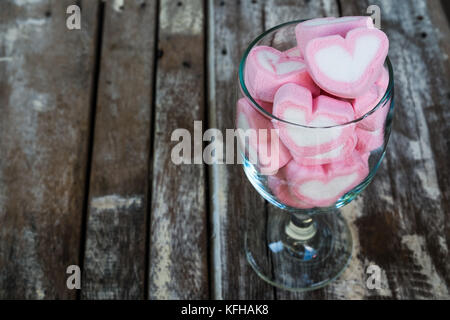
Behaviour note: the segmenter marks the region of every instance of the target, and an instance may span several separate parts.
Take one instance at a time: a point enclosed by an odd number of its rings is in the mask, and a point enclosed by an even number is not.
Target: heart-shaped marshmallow
[[[294,47],[285,51],[284,52],[285,55],[289,57],[296,57],[303,58],[302,53],[301,55],[300,49],[297,45],[296,47]]]
[[[256,103],[266,111],[271,114],[273,109],[273,104],[272,102],[268,102],[257,99],[254,99]],[[240,92],[241,90],[241,94],[243,97],[247,97],[246,96],[241,86],[239,86]],[[239,83],[239,78],[238,81]],[[249,98],[248,100],[250,100]]]
[[[298,57],[289,57],[283,53],[273,48],[265,46],[259,46],[252,49],[247,58],[244,77],[246,85],[252,97],[263,101],[272,102],[277,89],[284,84],[289,83],[295,83],[300,84],[308,88],[316,95],[320,94],[320,90],[311,78],[308,73],[304,60]]]
[[[383,70],[383,64],[388,53],[389,43],[385,33],[377,29],[358,28],[349,31],[345,38],[338,35],[316,38],[308,42],[304,53],[306,63],[311,76],[319,87],[328,92],[336,96],[346,98],[355,98],[363,94],[377,79]]]
[[[298,24],[295,29],[295,31],[298,47],[300,50],[301,54],[304,54],[306,46],[311,39],[334,35],[338,35],[345,37],[350,30],[362,27],[370,28],[374,28],[373,22],[371,18],[366,16],[348,16],[338,18],[332,17],[312,19]]]
[[[388,87],[389,83],[389,73],[386,67],[383,67],[381,74],[375,83],[383,94],[385,93]]]
[[[384,142],[384,128],[374,131],[369,131],[356,127],[355,132],[357,139],[356,150],[358,150],[361,154],[366,153],[370,153],[370,152],[383,146]]]
[[[241,150],[245,150],[251,163],[257,164],[262,175],[270,175],[275,173],[282,167],[288,163],[292,157],[287,149],[281,142],[270,121],[254,108],[244,97],[237,101],[237,112],[236,127],[243,130],[245,132],[238,132]],[[245,142],[248,138],[248,144]]]
[[[273,114],[278,118],[288,121],[297,125],[285,123],[277,120],[273,120],[274,126],[279,129],[280,138],[289,150],[296,155],[296,157],[314,156],[328,152],[346,143],[349,138],[354,132],[354,124],[339,126],[354,119],[354,112],[350,103],[338,100],[322,95],[312,100],[312,96],[308,89],[295,84],[290,83],[282,86],[277,92],[274,99]]]
[[[271,113],[273,112],[273,104],[269,102],[261,101],[263,100],[260,100],[256,101],[260,106],[268,112]]]
[[[291,161],[282,169],[284,174],[289,180],[289,187],[292,193],[301,201],[312,205],[316,207],[328,207],[334,205],[339,198],[363,181],[367,176],[369,172],[368,161],[368,155],[361,156],[358,152],[354,151],[349,157],[342,161],[320,166],[299,166],[295,161]]]
[[[287,183],[284,177],[272,176],[268,176],[268,185],[274,195],[277,199],[276,200],[285,206],[302,209],[312,208],[312,206],[300,200],[291,192]]]
[[[297,156],[295,153],[291,152],[294,160],[300,165],[309,166],[313,166],[325,164],[333,162],[341,161],[347,157],[352,154],[352,153],[355,148],[357,140],[355,135],[351,135],[344,144],[341,145],[330,151],[313,156]]]
[[[366,115],[363,119],[358,122],[357,127],[367,130],[371,131],[375,131],[382,130],[384,125],[385,120],[390,106],[390,102],[382,104],[374,111],[370,114],[368,114],[379,102],[383,96],[385,92],[378,86],[374,84],[362,95],[352,100],[353,108],[355,112],[355,118],[360,118]]]

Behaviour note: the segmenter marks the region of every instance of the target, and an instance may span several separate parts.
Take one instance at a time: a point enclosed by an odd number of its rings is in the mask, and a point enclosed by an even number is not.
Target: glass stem
[[[306,214],[299,213],[295,213],[291,215],[290,222],[286,225],[285,230],[286,235],[295,240],[300,241],[305,241],[309,240],[314,237],[317,231],[316,226],[312,217]]]

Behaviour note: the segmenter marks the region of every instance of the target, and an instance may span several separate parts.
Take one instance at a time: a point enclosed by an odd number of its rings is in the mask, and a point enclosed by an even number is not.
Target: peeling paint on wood
[[[195,120],[204,120],[204,83],[205,79],[204,60],[204,45],[205,41],[203,0],[183,1],[181,5],[174,1],[161,1],[159,16],[160,23],[158,48],[163,54],[157,61],[154,142],[153,156],[152,199],[150,238],[149,295],[150,299],[204,299],[209,298],[207,251],[206,201],[205,188],[205,169],[203,165],[175,165],[171,160],[171,149],[174,144],[170,140],[171,132],[178,128],[184,128],[192,132]]]
[[[316,17],[331,16],[339,16],[337,1],[333,0],[309,1],[295,1],[267,0],[264,8],[265,16],[265,24],[264,29],[268,29],[279,24],[289,21],[303,19],[307,19]],[[275,291],[275,295],[277,299],[306,299],[323,298],[323,292],[319,290],[313,292],[299,293],[294,293],[284,290],[276,288]],[[267,204],[268,216],[275,215],[282,211],[270,204]],[[273,258],[272,263],[275,272],[283,271],[283,266],[277,265],[277,261]]]
[[[374,180],[358,198],[342,209],[353,235],[354,253],[350,266],[337,281],[322,289],[306,293],[292,293],[274,288],[259,279],[244,257],[242,225],[248,211],[261,214],[262,220],[278,210],[263,201],[247,180],[240,166],[216,165],[174,166],[170,160],[170,132],[177,127],[193,131],[193,120],[205,120],[209,126],[223,131],[234,126],[237,65],[248,43],[265,29],[289,20],[339,15],[337,0],[306,1],[282,0],[234,1],[159,1],[159,13],[156,1],[104,0],[104,26],[89,191],[81,298],[112,299],[214,298],[221,299],[449,299],[450,273],[449,255],[450,170],[448,163],[450,106],[449,82],[450,28],[439,0],[393,1],[388,0],[340,1],[343,15],[363,15],[370,3],[380,6],[383,29],[391,39],[390,56],[394,66],[396,105],[393,131],[385,158]],[[65,28],[66,8],[74,1],[15,0],[0,2],[0,268],[0,298],[75,298],[75,293],[66,289],[66,266],[78,263],[83,201],[85,197],[89,119],[96,37],[98,1],[81,1],[83,12],[81,32],[68,32]],[[374,263],[381,268],[381,290],[368,290],[366,268]],[[155,43],[156,13],[159,17],[159,42]],[[152,74],[155,48],[158,53],[156,75]],[[206,73],[208,110],[204,107]],[[155,102],[153,106],[153,75],[156,80]],[[209,191],[204,182],[209,169]],[[208,238],[206,222],[211,224]],[[152,111],[156,120],[152,128]]]
[[[250,210],[264,214],[265,210],[264,202],[246,179],[241,166],[235,165],[211,165],[210,170],[210,218],[213,237],[211,269],[213,273],[213,299],[273,299],[273,290],[270,286],[259,279],[247,262],[243,251],[244,241],[242,229],[245,219],[245,210]],[[208,45],[209,59],[209,86],[208,107],[209,126],[224,131],[228,128],[234,128],[234,107],[236,96],[236,78],[241,55],[253,38],[263,31],[263,15],[264,5],[263,1],[253,2],[248,1],[230,2],[209,1],[209,41]]]
[[[147,238],[149,171],[153,79],[156,20],[156,2],[151,0],[144,8],[136,1],[128,1],[122,9],[123,1],[105,2],[102,52],[98,91],[89,193],[89,206],[87,222],[85,258],[83,272],[83,284],[81,299],[144,299],[146,295],[145,291]]]
[[[449,276],[450,269],[447,244],[443,239],[449,234],[449,225],[445,223],[449,210],[449,198],[448,135],[441,135],[445,130],[445,124],[450,120],[448,91],[449,83],[449,63],[444,57],[449,51],[449,46],[440,41],[443,35],[449,35],[449,28],[439,1],[421,1],[394,3],[390,1],[371,1],[381,8],[382,27],[390,39],[390,57],[394,67],[396,104],[393,129],[384,161],[371,185],[363,192],[364,214],[356,220],[357,229],[361,239],[360,257],[379,265],[386,273],[392,298],[415,298],[448,297]],[[363,13],[368,5],[367,1],[342,3],[343,15],[355,15]],[[419,249],[423,251],[420,260],[417,255]],[[447,288],[443,291],[437,282]]]
[[[109,196],[97,197],[93,198],[91,202],[91,208],[97,211],[103,211],[107,210],[116,211],[120,209],[127,209],[133,206],[141,207],[142,203],[142,199],[140,196],[126,197],[122,197],[118,195],[107,195]]]
[[[0,62],[0,211],[0,298],[19,299],[69,299],[75,297],[75,292],[67,289],[65,271],[68,265],[78,264],[86,164],[91,90],[96,36],[97,2],[82,1],[85,10],[84,21],[86,28],[82,33],[69,33],[65,27],[66,9],[71,1],[57,1],[52,4],[54,19],[43,20],[49,2],[44,0],[26,1],[22,0],[13,2],[0,1],[0,49],[2,57],[11,57]],[[91,40],[82,42],[83,37]]]
[[[113,0],[112,2],[112,6],[113,10],[117,12],[121,12],[124,8],[124,0]]]
[[[430,284],[432,288],[431,289],[435,297],[439,299],[449,299],[450,297],[448,290],[445,284],[445,280],[440,277],[436,270],[428,252],[427,252],[425,240],[423,236],[413,235],[406,235],[402,237],[402,243],[407,246],[409,250],[413,252],[413,257],[416,263],[420,268],[420,273],[428,279],[427,284]]]

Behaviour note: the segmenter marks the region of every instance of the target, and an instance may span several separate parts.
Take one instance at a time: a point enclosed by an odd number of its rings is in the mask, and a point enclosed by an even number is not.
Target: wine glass
[[[245,174],[258,193],[270,203],[282,209],[282,213],[246,211],[245,251],[248,262],[260,277],[275,286],[294,291],[306,291],[322,287],[338,277],[346,269],[352,254],[352,237],[344,218],[338,209],[353,200],[372,180],[384,156],[390,133],[394,107],[393,88],[393,70],[388,57],[384,65],[385,77],[378,98],[369,111],[354,120],[329,126],[305,126],[278,118],[272,114],[270,103],[263,102],[253,97],[246,81],[246,64],[249,53],[256,46],[269,46],[284,52],[296,47],[295,26],[303,20],[284,23],[264,32],[253,41],[246,50],[240,63],[237,93],[236,128],[245,130],[249,128],[249,119],[241,116],[243,108],[251,109],[249,112],[268,121],[277,132],[264,137],[263,141],[271,140],[280,142],[278,148],[284,148],[283,132],[291,131],[315,141],[329,137],[331,140],[343,132],[352,132],[353,142],[347,142],[339,149],[343,156],[336,156],[333,152],[311,156],[299,156],[290,150],[292,158],[287,164],[281,163],[279,152],[273,153],[278,156],[276,163],[282,168],[271,167],[270,154],[263,162],[258,149],[252,143],[252,138],[241,133],[239,147]],[[306,180],[310,175],[318,177],[318,180]],[[328,177],[320,181],[321,175]]]

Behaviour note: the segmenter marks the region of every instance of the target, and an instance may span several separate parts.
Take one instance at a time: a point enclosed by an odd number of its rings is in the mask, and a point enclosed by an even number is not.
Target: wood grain
[[[82,8],[82,29],[69,31],[66,27],[66,8],[74,1],[55,1],[51,4],[47,1],[33,1],[29,3],[0,1],[0,213],[0,298],[19,299],[62,299],[75,298],[75,292],[66,288],[66,268],[70,265],[79,263],[79,251],[86,171],[90,108],[97,29],[97,3],[92,1],[80,1]]]
[[[357,200],[343,210],[349,220],[354,235],[356,254],[349,268],[339,280],[325,289],[325,298],[353,298],[357,299],[394,298],[398,299],[449,298],[448,215],[448,181],[449,177],[448,156],[448,132],[449,78],[448,45],[442,46],[442,38],[449,35],[448,24],[443,23],[443,11],[435,8],[441,4],[437,1],[394,2],[388,1],[364,1],[356,2],[342,1],[343,15],[364,15],[368,4],[377,4],[381,9],[381,26],[390,39],[390,56],[394,69],[396,104],[393,129],[385,160],[373,181]],[[381,290],[368,290],[365,285],[366,276],[365,271],[369,264],[381,266],[383,277]]]
[[[209,297],[207,250],[207,218],[205,184],[206,180],[204,165],[183,164],[175,165],[171,159],[171,150],[178,142],[171,142],[171,134],[176,128],[185,129],[194,134],[194,120],[204,121],[205,78],[204,61],[204,9],[202,0],[190,1],[161,1],[159,12],[159,41],[158,46],[159,58],[157,62],[153,160],[151,225],[150,244],[149,295],[151,299],[205,299]]]
[[[98,92],[95,84],[100,1],[0,1],[0,299],[74,299],[76,294],[66,288],[66,266],[84,263],[81,298],[190,299],[449,299],[450,171],[449,164],[450,76],[450,28],[441,1],[341,0],[258,0],[104,1],[105,5]],[[322,16],[363,15],[372,3],[381,7],[381,26],[390,39],[390,57],[394,66],[396,107],[393,130],[386,156],[374,180],[360,196],[342,210],[349,223],[354,242],[354,255],[349,267],[339,279],[323,289],[305,293],[294,293],[274,288],[261,280],[247,263],[244,252],[244,220],[253,212],[251,223],[263,230],[270,215],[281,212],[264,201],[247,180],[240,165],[175,165],[171,160],[171,150],[177,142],[171,141],[171,133],[178,128],[187,129],[194,136],[194,120],[203,120],[203,129],[216,128],[223,132],[234,126],[238,62],[249,43],[264,30],[290,20]],[[66,8],[75,2],[82,7],[82,29],[70,31],[66,28]],[[368,290],[366,268],[374,263],[382,269],[382,289]],[[262,242],[259,248],[275,271],[282,270],[267,252],[266,244]],[[82,230],[84,209],[87,203],[86,230]],[[90,162],[90,143],[93,147]]]
[[[83,278],[82,299],[141,299],[145,298],[146,262],[146,235],[148,196],[148,187],[152,101],[153,73],[156,21],[156,1],[128,1],[121,7],[113,6],[112,2],[105,2],[100,72],[98,90],[92,163],[89,191],[89,205],[86,236],[86,245]]]
[[[248,182],[240,165],[229,165],[215,164],[210,167],[210,197],[212,240],[212,275],[213,297],[217,299],[272,299],[274,291],[272,287],[260,280],[247,262],[244,251],[244,225],[246,218],[246,211],[260,214],[263,218],[266,214],[265,205],[263,200]],[[209,126],[218,129],[223,132],[227,129],[234,128],[234,111],[238,89],[236,84],[239,63],[241,56],[251,41],[263,31],[265,13],[263,1],[208,1],[209,23],[208,56]],[[261,250],[266,250],[262,245]]]
[[[326,16],[339,16],[338,4],[336,0],[308,1],[292,1],[270,0],[266,2],[265,11],[265,29],[275,26],[288,21],[303,19],[308,19]],[[309,292],[297,293],[277,288],[275,298],[284,300],[301,299],[322,299],[324,294],[322,289]],[[270,226],[274,225],[272,221],[283,221],[279,218],[284,214],[282,210],[268,203],[267,208],[268,213],[267,218],[267,224]],[[273,273],[282,273],[285,269],[275,254],[272,258]]]
[[[304,0],[300,1],[290,0],[267,0],[265,7],[265,23],[264,27],[266,30],[270,28],[285,22],[302,19],[309,19],[327,16],[339,16],[338,4],[336,0],[326,0],[312,1]]]
[[[385,162],[378,171],[377,177],[369,188],[343,211],[350,225],[354,240],[354,256],[349,267],[338,281],[323,289],[301,294],[295,294],[276,289],[276,297],[280,299],[310,299],[415,298],[448,297],[448,211],[448,138],[442,138],[442,133],[448,130],[442,118],[447,119],[445,107],[448,103],[448,81],[448,44],[443,40],[448,33],[448,24],[441,26],[445,20],[437,2],[423,3],[400,5],[394,10],[392,3],[381,3],[390,14],[386,15],[382,9],[382,25],[388,34],[401,20],[405,31],[409,33],[408,39],[415,39],[407,52],[398,46],[406,41],[403,35],[393,36],[391,48],[393,61],[407,58],[412,61],[403,61],[397,70],[396,86],[406,86],[413,87],[396,97],[397,110],[406,104],[416,107],[401,111],[400,117],[409,119],[401,125],[400,133],[409,138],[391,142]],[[239,188],[239,197],[233,196],[227,178],[231,171],[216,165],[212,173],[214,195],[220,202],[213,198],[212,210],[216,231],[221,227],[223,240],[216,238],[214,248],[219,254],[216,261],[220,261],[222,269],[220,274],[216,271],[214,280],[221,285],[214,290],[217,297],[232,283],[236,283],[236,272],[244,273],[245,279],[252,278],[236,257],[226,257],[227,250],[235,252],[227,240],[235,234],[228,217],[220,212],[240,212],[238,206],[243,197],[248,202],[256,195],[249,190],[250,197]],[[330,2],[307,6],[287,1],[270,1],[261,4],[263,11],[261,18],[265,29],[292,19],[328,15],[338,16],[338,6]],[[210,102],[213,107],[212,116],[224,121],[220,110],[233,102],[223,92],[225,87],[233,91],[233,77],[221,82],[217,79],[224,76],[223,68],[215,67],[210,76],[211,87],[221,89],[212,93],[215,98]],[[382,290],[368,290],[366,286],[366,268],[371,264],[378,264],[382,269]],[[364,15],[369,3],[341,2],[345,15]],[[221,45],[231,38],[235,43],[232,26],[225,36],[215,31],[214,47],[215,57],[229,54],[229,50],[218,50],[216,46]],[[440,62],[431,69],[423,64],[419,74],[425,74],[426,82],[414,72],[413,65],[420,65],[425,53],[425,48],[434,48],[425,57],[431,66],[433,57],[439,57]],[[253,287],[261,285],[249,281],[247,286],[235,291],[225,291],[233,298],[254,294]],[[214,16],[215,29],[224,30],[220,19],[227,4],[214,7],[215,12],[222,12]],[[426,30],[421,33],[408,25],[413,21],[412,17],[421,22]],[[261,205],[247,204],[244,210],[261,210]],[[216,64],[230,66],[224,58],[213,60]],[[399,127],[396,123],[393,135],[399,134]],[[429,38],[426,46],[416,43]],[[269,205],[269,214],[278,210]],[[239,12],[233,12],[233,16],[238,16],[243,9],[238,7]],[[227,196],[234,199],[233,203],[226,202]],[[423,106],[427,111],[417,113]],[[234,270],[231,264],[241,266]],[[411,93],[416,93],[412,102]],[[433,128],[424,130],[425,125]],[[237,30],[244,30],[240,24]],[[429,93],[420,97],[424,91]],[[394,147],[394,154],[390,155]]]

